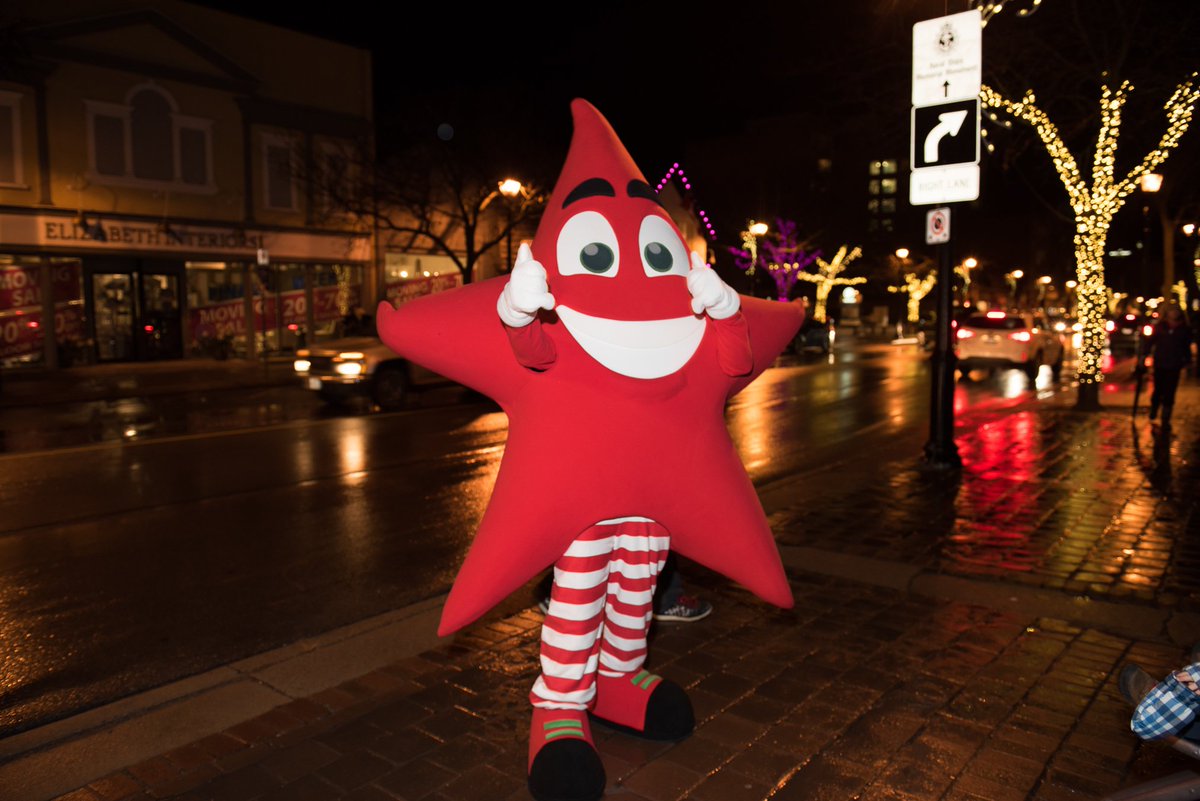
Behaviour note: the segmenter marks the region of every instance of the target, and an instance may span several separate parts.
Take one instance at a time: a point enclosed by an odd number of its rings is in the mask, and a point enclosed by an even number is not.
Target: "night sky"
[[[434,137],[440,124],[449,123],[461,139],[487,143],[500,155],[497,169],[552,184],[570,138],[569,100],[585,96],[605,114],[653,184],[675,160],[687,167],[698,203],[715,219],[722,246],[737,243],[737,229],[749,218],[791,217],[832,248],[863,235],[867,161],[877,158],[908,158],[912,23],[968,9],[967,0],[841,0],[837,2],[725,6],[719,17],[699,5],[670,2],[598,4],[592,13],[558,4],[499,4],[464,15],[438,4],[410,4],[396,10],[399,22],[383,24],[375,7],[343,2],[334,17],[327,6],[267,12],[215,0],[208,4],[373,50],[376,73],[376,105],[382,150]],[[1039,12],[1023,20],[1014,11],[1032,1],[1018,0],[984,30],[984,79],[1015,95],[1032,85],[1063,125],[1063,132],[1086,170],[1095,136],[1100,72],[1109,67],[1134,79],[1138,89],[1126,112],[1129,119],[1153,121],[1141,137],[1130,127],[1124,153],[1145,152],[1161,132],[1161,105],[1172,85],[1200,66],[1200,3],[1190,0],[1045,0]],[[1067,278],[1072,270],[1072,229],[1063,191],[1042,147],[1019,126],[1015,131],[992,130],[999,150],[984,158],[983,199],[962,207],[955,233],[975,254],[1005,270],[1018,266]],[[1174,195],[1176,204],[1195,196],[1198,131],[1192,131],[1180,156],[1164,170],[1173,184],[1193,186]],[[925,208],[910,208],[905,197],[894,241],[863,242],[879,258],[898,244],[919,245]],[[1128,245],[1141,236],[1141,207],[1132,201],[1118,218],[1113,237]],[[832,174],[814,177],[814,166],[821,157],[834,161]]]

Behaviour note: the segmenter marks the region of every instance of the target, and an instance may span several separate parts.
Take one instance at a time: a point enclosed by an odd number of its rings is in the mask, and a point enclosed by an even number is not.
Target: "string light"
[[[804,269],[820,257],[821,251],[806,252],[807,242],[798,242],[796,222],[779,219],[771,238],[763,238],[761,242],[762,250],[766,253],[764,266],[776,284],[777,296],[780,301],[787,301],[791,289]],[[728,248],[735,257],[735,265],[752,276],[758,260],[759,237],[748,230],[742,233],[743,249]]]
[[[976,0],[975,5],[981,10],[981,27],[985,27],[988,21],[994,16],[1002,11],[1006,4],[1006,0]],[[1043,0],[1032,0],[1029,7],[1016,10],[1018,17],[1027,18],[1038,11]]]
[[[672,178],[677,175],[680,182],[686,191],[691,191],[692,187],[684,171],[678,162],[675,162],[658,183],[655,192],[660,194],[662,190]],[[704,226],[710,241],[715,241],[716,237],[716,233],[708,215],[704,210],[698,208],[697,213],[701,221]]]
[[[1085,182],[1075,158],[1064,143],[1057,128],[1037,105],[1035,95],[1028,90],[1019,102],[1008,99],[986,85],[981,88],[981,97],[984,107],[1000,109],[1032,126],[1046,150],[1065,189],[1075,218],[1075,246],[1078,313],[1082,326],[1077,372],[1082,400],[1085,393],[1095,392],[1103,379],[1101,367],[1106,341],[1105,323],[1108,295],[1104,273],[1105,245],[1112,219],[1125,202],[1125,198],[1137,188],[1141,177],[1165,162],[1190,125],[1194,106],[1200,96],[1195,73],[1179,85],[1165,105],[1167,128],[1156,146],[1121,181],[1115,178],[1115,158],[1122,119],[1122,110],[1133,87],[1126,80],[1114,91],[1107,85],[1102,88],[1100,103],[1101,122],[1092,165],[1090,185]]]
[[[1179,303],[1182,308],[1187,308],[1188,296],[1188,289],[1185,281],[1179,280],[1172,287],[1174,294],[1178,295],[1180,299]]]
[[[936,273],[931,272],[923,278],[919,278],[915,273],[905,273],[904,278],[905,284],[898,286],[889,286],[888,291],[894,293],[907,293],[907,322],[912,323],[918,323],[920,319],[919,305],[921,300],[928,295],[936,283]]]
[[[862,277],[848,278],[839,277],[849,264],[861,255],[861,248],[856,247],[847,254],[847,246],[842,245],[831,261],[826,261],[815,254],[815,260],[819,268],[817,273],[798,271],[794,278],[816,284],[816,301],[813,313],[815,321],[825,322],[828,296],[835,285],[855,285],[865,283],[867,279]]]

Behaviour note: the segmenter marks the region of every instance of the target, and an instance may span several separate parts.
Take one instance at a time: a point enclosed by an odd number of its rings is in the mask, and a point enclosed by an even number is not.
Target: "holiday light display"
[[[787,301],[790,291],[806,268],[819,258],[821,250],[806,252],[808,241],[798,241],[797,224],[791,220],[776,220],[776,227],[772,238],[763,238],[760,243],[758,236],[748,231],[742,233],[743,248],[728,248],[735,258],[735,265],[751,276],[758,262],[758,251],[760,247],[765,253],[764,266],[776,284],[777,298],[781,301]]]
[[[814,283],[816,287],[816,301],[813,312],[814,320],[825,322],[828,297],[832,288],[837,285],[855,285],[865,283],[867,279],[862,277],[848,278],[840,277],[840,273],[844,271],[849,264],[861,255],[861,248],[856,247],[847,254],[847,246],[842,245],[831,261],[826,261],[817,256],[815,260],[819,269],[817,273],[799,271],[794,274],[796,279]]]
[[[981,10],[981,27],[985,27],[988,21],[994,16],[1002,11],[1007,4],[1007,0],[977,0],[973,5]],[[1027,8],[1018,9],[1016,13],[1020,17],[1028,17],[1035,13],[1040,7],[1043,0],[1032,0]]]
[[[656,186],[656,193],[660,193],[672,177],[678,176],[678,179],[686,191],[691,191],[692,186],[680,164],[676,161]],[[708,237],[710,241],[715,241],[716,237],[715,230],[708,216],[704,210],[697,208],[697,213],[705,228]]]
[[[919,307],[920,301],[929,294],[936,282],[936,273],[931,272],[923,278],[919,278],[916,273],[905,273],[904,278],[905,284],[898,286],[889,286],[888,291],[894,293],[907,293],[907,322],[917,324],[920,318]]]
[[[1156,146],[1121,180],[1115,177],[1115,158],[1122,120],[1122,110],[1133,87],[1125,81],[1115,90],[1103,85],[1101,96],[1101,122],[1093,160],[1090,185],[1085,181],[1075,158],[1063,141],[1056,126],[1037,105],[1033,91],[1027,91],[1020,101],[1011,100],[987,86],[981,88],[983,106],[999,109],[1032,126],[1049,155],[1066,190],[1075,219],[1075,244],[1078,314],[1082,324],[1081,347],[1078,354],[1077,375],[1080,385],[1079,406],[1088,407],[1098,404],[1098,384],[1103,381],[1101,366],[1106,339],[1104,325],[1107,302],[1104,268],[1105,244],[1112,220],[1128,195],[1138,187],[1140,179],[1166,160],[1190,125],[1194,106],[1200,96],[1195,73],[1178,87],[1165,105],[1167,129]]]
[[[1107,299],[1107,306],[1110,315],[1116,315],[1120,302],[1128,297],[1128,293],[1122,293],[1114,292],[1106,286],[1105,290]]]
[[[1174,284],[1172,288],[1174,294],[1178,296],[1181,308],[1187,308],[1188,296],[1188,289],[1185,281],[1181,279]]]

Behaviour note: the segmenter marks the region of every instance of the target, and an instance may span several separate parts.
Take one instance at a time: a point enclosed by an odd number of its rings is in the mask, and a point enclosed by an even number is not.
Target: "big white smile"
[[[589,355],[609,370],[632,378],[651,379],[666,376],[679,370],[691,357],[698,347],[705,331],[704,317],[690,316],[650,321],[626,321],[597,317],[585,314],[566,306],[558,305],[555,310],[569,333]]]

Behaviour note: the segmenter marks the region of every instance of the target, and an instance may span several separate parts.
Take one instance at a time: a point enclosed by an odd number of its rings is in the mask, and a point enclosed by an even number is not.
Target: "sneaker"
[[[655,620],[674,622],[693,622],[707,617],[713,610],[711,603],[693,596],[681,595],[671,607],[655,612],[653,616]]]
[[[1122,667],[1118,677],[1118,688],[1122,696],[1130,703],[1137,707],[1141,699],[1158,683],[1153,677],[1140,667],[1132,663],[1128,663]]]
[[[543,614],[547,614],[549,609],[549,598],[543,598],[538,601],[538,607]]]

